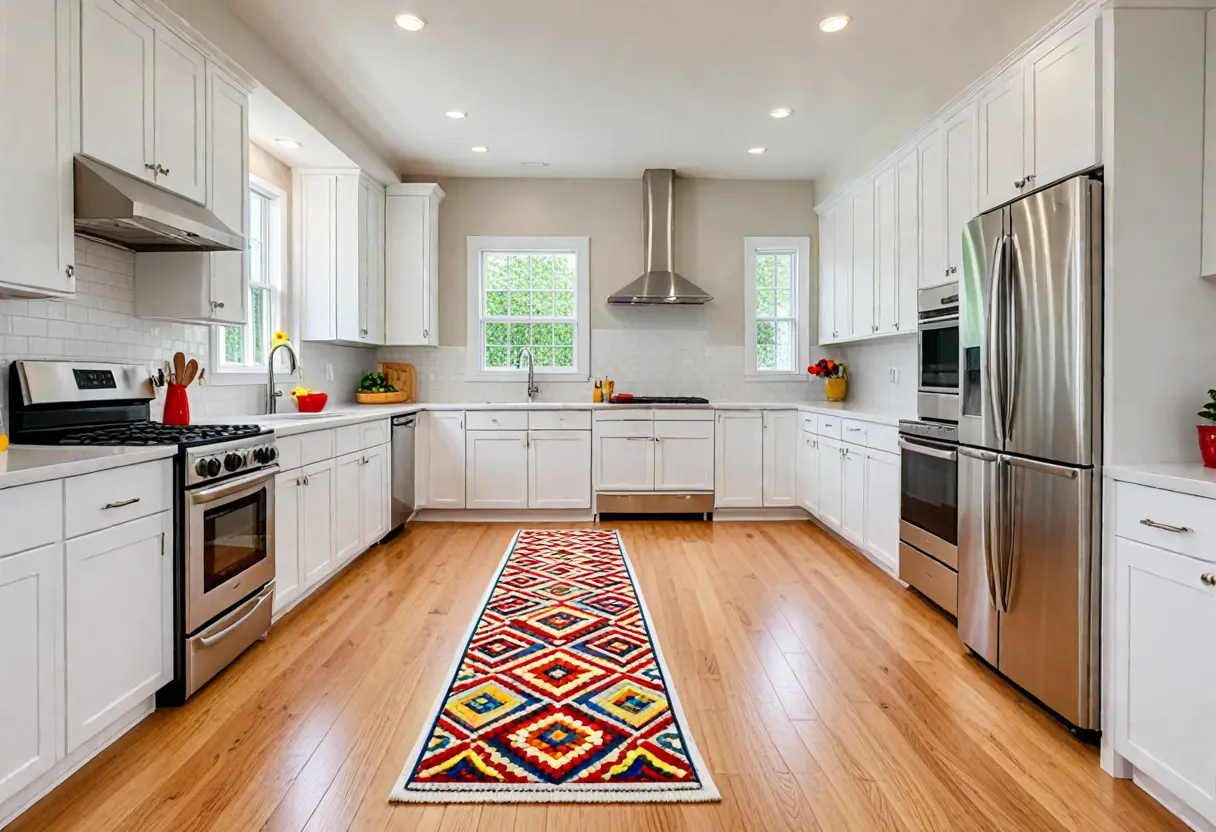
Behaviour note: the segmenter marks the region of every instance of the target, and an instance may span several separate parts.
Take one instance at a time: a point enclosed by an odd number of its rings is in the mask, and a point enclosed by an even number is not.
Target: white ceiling
[[[914,127],[1071,4],[1068,0],[539,0],[229,0],[233,9],[405,175],[635,177],[647,167],[676,167],[684,176],[814,179],[862,138]],[[819,19],[838,13],[852,14],[853,24],[840,35],[819,32]],[[395,13],[417,12],[430,23],[422,32],[408,33],[392,24]],[[780,122],[766,115],[775,106],[793,107],[795,115]],[[468,120],[447,119],[449,109],[467,110]],[[527,160],[549,162],[542,170],[519,168]],[[760,157],[746,153],[754,145],[770,149]],[[473,154],[473,145],[487,145],[490,153]]]
[[[259,86],[251,96],[249,112],[249,126],[250,140],[290,167],[329,168],[358,168],[355,163],[295,111],[264,86]],[[291,149],[283,147],[276,141],[281,138],[293,139],[301,145],[297,148]]]

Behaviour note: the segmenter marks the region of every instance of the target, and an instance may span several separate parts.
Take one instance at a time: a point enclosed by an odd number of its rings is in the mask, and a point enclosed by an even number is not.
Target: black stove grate
[[[145,446],[205,444],[256,436],[265,432],[263,428],[255,425],[198,425],[174,426],[148,421],[67,433],[58,438],[57,444],[72,446]]]

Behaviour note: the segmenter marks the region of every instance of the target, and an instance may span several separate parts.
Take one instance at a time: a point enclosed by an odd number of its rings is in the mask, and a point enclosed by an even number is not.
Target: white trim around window
[[[513,382],[526,380],[526,372],[510,366],[494,367],[494,363],[517,353],[521,346],[509,339],[504,347],[496,336],[487,344],[487,328],[497,331],[525,328],[533,338],[539,326],[546,335],[546,344],[550,333],[563,332],[563,337],[552,336],[552,350],[537,343],[534,350],[537,360],[536,379],[553,381],[585,381],[590,380],[589,237],[506,237],[470,236],[467,240],[467,379],[473,381]],[[527,257],[529,287],[513,286],[505,292],[487,289],[487,263],[493,263],[497,256],[505,256],[514,262]],[[567,282],[573,271],[573,304],[569,307],[569,289],[558,286],[560,268],[554,265],[552,276],[531,277],[537,263],[548,269],[547,262],[560,256],[567,265]],[[528,298],[540,295],[524,312],[515,307],[520,291],[528,292]],[[510,295],[509,308],[488,309],[488,303],[505,304],[504,295]],[[559,363],[572,356],[572,366],[559,369]]]
[[[809,310],[810,296],[810,237],[747,237],[744,241],[745,273],[744,287],[746,339],[745,378],[749,381],[806,381],[810,352]],[[763,270],[767,282],[775,273],[788,274],[788,281],[762,287],[758,284]],[[763,329],[766,344],[761,346],[758,342]]]

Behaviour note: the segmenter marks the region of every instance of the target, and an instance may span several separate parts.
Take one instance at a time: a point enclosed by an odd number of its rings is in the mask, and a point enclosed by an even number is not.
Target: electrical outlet
[[[326,362],[326,380],[331,383],[334,382],[334,371],[332,363]]]

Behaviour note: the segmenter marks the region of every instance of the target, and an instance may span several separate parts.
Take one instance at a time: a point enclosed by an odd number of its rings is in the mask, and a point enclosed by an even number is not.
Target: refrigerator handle
[[[1016,475],[1011,459],[1002,457],[998,463],[998,476],[1002,483],[1001,508],[1002,521],[1001,542],[1001,605],[997,608],[1003,613],[1009,613],[1013,594],[1016,575],[1016,524],[1013,519],[1017,504],[1016,493]]]
[[[1004,328],[1007,340],[1003,379],[1005,387],[1004,435],[1007,442],[1012,441],[1013,425],[1018,392],[1019,362],[1019,348],[1018,341],[1019,323],[1017,297],[1013,277],[1015,268],[1020,266],[1020,251],[1016,234],[1010,234],[1005,237],[1006,254],[1005,263],[1007,278],[1004,302],[1007,306],[1006,311]]]
[[[1000,296],[1005,264],[1006,246],[1006,236],[1002,235],[997,241],[993,253],[993,266],[989,290],[986,337],[988,395],[993,409],[993,420],[998,442],[1003,448],[1005,441],[1005,429],[1006,419],[1004,411],[1006,393],[1004,388],[1005,368],[1003,357],[1003,334],[999,325],[1000,319]]]
[[[996,536],[993,532],[993,527],[999,520],[997,495],[989,492],[998,489],[990,489],[989,482],[991,474],[998,467],[995,456],[992,461],[985,463],[981,479],[981,498],[980,502],[982,513],[983,543],[984,550],[983,554],[990,601],[993,609],[1000,610],[1002,594],[998,585],[997,562],[995,546]],[[995,477],[992,484],[996,484]]]
[[[1010,458],[1005,461],[1011,466],[1066,479],[1077,479],[1080,471],[1076,468],[1058,465],[1030,459]]]

